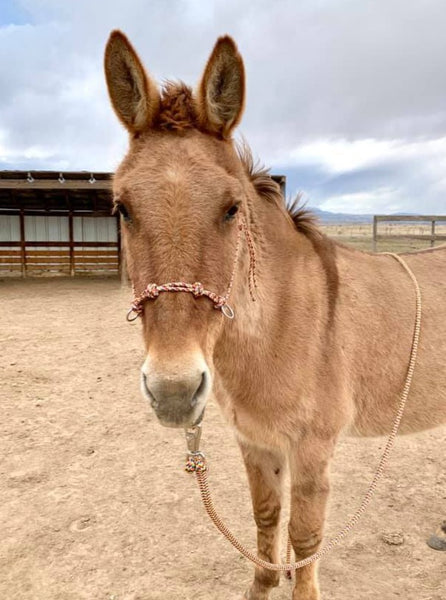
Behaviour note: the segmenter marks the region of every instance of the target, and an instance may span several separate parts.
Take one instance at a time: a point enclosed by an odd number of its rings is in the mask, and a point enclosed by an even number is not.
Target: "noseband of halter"
[[[228,302],[232,289],[238,262],[240,252],[242,232],[245,236],[249,253],[249,271],[248,280],[251,299],[255,301],[254,291],[257,287],[256,282],[256,259],[253,241],[245,219],[241,216],[238,223],[238,233],[232,271],[229,283],[226,292],[223,296],[217,294],[205,288],[200,282],[190,283],[181,281],[171,282],[160,285],[150,282],[138,296],[133,288],[134,299],[128,312],[126,318],[129,322],[133,321],[140,317],[144,310],[145,301],[154,300],[163,292],[187,292],[192,294],[194,298],[207,297],[213,302],[214,308],[220,310],[228,319],[233,319],[235,315],[234,311]]]

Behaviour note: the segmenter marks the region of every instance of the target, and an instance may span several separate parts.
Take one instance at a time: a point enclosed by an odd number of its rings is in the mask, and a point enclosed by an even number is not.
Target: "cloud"
[[[433,140],[420,140],[406,143],[393,140],[361,140],[350,142],[344,140],[320,141],[299,147],[290,153],[290,161],[284,169],[288,176],[288,188],[292,191],[296,189],[305,173],[304,186],[306,196],[312,204],[328,211],[360,213],[409,211],[414,212],[440,212],[446,208],[446,137]]]
[[[217,36],[229,32],[237,41],[245,60],[248,78],[248,98],[241,130],[262,160],[288,175],[290,192],[303,188],[310,203],[333,208],[350,205],[360,212],[386,211],[397,205],[403,210],[415,210],[421,205],[434,212],[445,212],[446,106],[445,50],[446,3],[441,0],[426,0],[422,2],[357,0],[289,0],[246,2],[228,0],[107,0],[64,2],[57,0],[6,0],[0,9],[0,54],[9,58],[0,62],[0,166],[12,168],[38,168],[104,170],[114,169],[125,151],[126,135],[110,109],[102,73],[103,49],[110,30],[119,27],[128,34],[153,76],[159,79],[177,77],[195,85]]]

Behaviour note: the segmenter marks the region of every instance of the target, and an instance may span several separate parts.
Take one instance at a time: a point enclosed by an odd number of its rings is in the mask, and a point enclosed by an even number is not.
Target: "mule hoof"
[[[252,588],[249,588],[244,594],[242,600],[268,600],[269,596],[269,591],[267,592],[253,592]]]

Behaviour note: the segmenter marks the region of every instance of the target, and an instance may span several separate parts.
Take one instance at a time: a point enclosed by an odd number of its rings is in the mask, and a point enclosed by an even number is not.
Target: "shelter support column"
[[[20,236],[21,258],[21,263],[22,277],[26,277],[27,273],[26,254],[25,228],[24,211],[21,207],[19,216],[20,218]]]

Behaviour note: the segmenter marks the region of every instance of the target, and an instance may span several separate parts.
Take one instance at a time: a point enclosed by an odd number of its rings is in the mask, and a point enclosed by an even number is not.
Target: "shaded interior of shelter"
[[[120,218],[111,214],[112,202],[112,173],[105,172],[95,173],[84,171],[61,173],[54,171],[0,171],[0,277],[13,276],[23,277],[64,275],[68,276],[89,275],[125,276],[120,239]],[[273,179],[278,183],[285,195],[285,176],[273,174]]]

